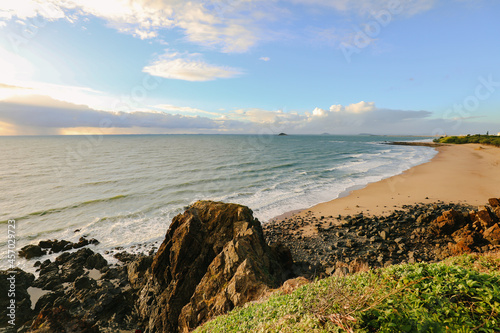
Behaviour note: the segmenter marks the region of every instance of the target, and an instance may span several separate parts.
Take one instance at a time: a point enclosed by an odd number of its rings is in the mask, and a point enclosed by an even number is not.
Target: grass
[[[284,294],[279,291],[263,302],[248,304],[215,319],[198,328],[195,332],[393,332],[500,332],[500,257],[497,253],[489,255],[464,255],[451,258],[439,263],[422,263],[397,265],[347,276],[335,276],[313,282],[300,288],[289,294]]]
[[[475,134],[477,135],[457,136],[448,136],[433,140],[436,142],[443,143],[461,144],[470,143],[475,143],[486,144],[495,146],[500,147],[500,136],[490,135],[485,135]]]

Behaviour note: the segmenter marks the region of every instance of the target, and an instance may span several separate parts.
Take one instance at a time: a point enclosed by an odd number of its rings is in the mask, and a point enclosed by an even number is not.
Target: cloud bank
[[[320,134],[326,132],[332,134],[357,134],[361,133],[380,134],[425,135],[460,134],[470,132],[484,132],[488,124],[475,123],[462,119],[435,119],[430,111],[415,111],[378,108],[373,102],[361,102],[348,105],[332,105],[329,109],[315,108],[309,112],[302,113],[279,110],[267,110],[255,108],[234,110],[223,114],[185,106],[164,105],[155,105],[156,109],[178,112],[174,114],[159,111],[111,112],[95,110],[85,106],[59,101],[46,96],[23,96],[0,101],[0,129],[10,129],[1,134],[58,134],[67,133],[66,129],[77,129],[71,133],[140,133],[144,134],[161,133],[274,133],[285,132],[291,134]],[[194,114],[189,116],[180,113]]]
[[[228,67],[214,65],[204,62],[199,54],[189,54],[185,55],[174,52],[166,52],[150,65],[143,68],[143,72],[148,73],[152,75],[169,79],[175,79],[189,81],[209,81],[221,78],[231,78],[243,74],[240,70]]]

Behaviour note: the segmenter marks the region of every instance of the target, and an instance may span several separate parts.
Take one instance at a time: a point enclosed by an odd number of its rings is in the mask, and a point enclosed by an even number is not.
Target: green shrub
[[[232,311],[226,315],[218,317],[199,328],[195,332],[394,332],[500,332],[500,259],[481,256],[464,255],[438,263],[403,264],[347,276],[337,276],[319,280],[302,287],[287,295],[278,292],[262,303],[255,303]]]
[[[479,134],[471,135],[470,134],[466,136],[448,136],[439,138],[434,140],[434,142],[440,143],[457,144],[476,143],[492,145],[500,147],[500,137],[492,135],[481,135]]]

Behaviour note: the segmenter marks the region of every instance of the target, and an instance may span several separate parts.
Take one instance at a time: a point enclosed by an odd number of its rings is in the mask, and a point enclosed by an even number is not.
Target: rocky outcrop
[[[311,278],[334,274],[343,274],[368,268],[400,263],[425,261],[430,262],[437,261],[452,255],[467,252],[482,252],[500,248],[500,199],[489,199],[490,206],[475,207],[464,205],[439,202],[435,203],[422,203],[402,207],[385,216],[370,216],[362,214],[340,216],[315,216],[310,212],[300,216],[292,216],[280,221],[273,221],[264,225],[264,233],[269,243],[282,242],[291,249],[294,260],[294,269],[296,274]],[[313,231],[302,232],[306,228]]]
[[[76,243],[64,240],[44,240],[39,242],[38,245],[30,244],[23,247],[19,252],[19,256],[24,258],[29,259],[42,256],[47,254],[56,253],[73,249],[78,249],[91,244],[98,244],[99,242],[95,239],[88,239],[84,237],[80,237],[79,241]]]
[[[140,291],[138,303],[140,315],[146,320],[150,332],[186,332],[212,317],[226,312],[237,306],[258,298],[270,288],[278,287],[286,277],[286,267],[279,262],[279,256],[284,257],[283,249],[279,255],[266,244],[260,222],[254,218],[250,209],[240,205],[208,201],[198,201],[183,213],[174,218],[163,242],[154,258],[144,286]]]

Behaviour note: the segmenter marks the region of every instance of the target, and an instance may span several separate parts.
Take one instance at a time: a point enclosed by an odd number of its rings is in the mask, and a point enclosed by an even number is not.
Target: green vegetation
[[[496,146],[500,147],[500,136],[490,135],[485,135],[475,134],[477,135],[457,136],[448,136],[433,140],[435,141],[433,142],[442,143],[462,144],[469,143],[474,143],[487,144]]]
[[[199,328],[194,332],[394,332],[500,332],[500,254],[494,255],[466,255],[450,258],[440,263],[432,263],[403,264],[347,276],[337,276],[319,280],[299,288],[290,294],[276,293],[268,299],[260,303],[254,303],[232,311],[226,315],[218,317]]]

